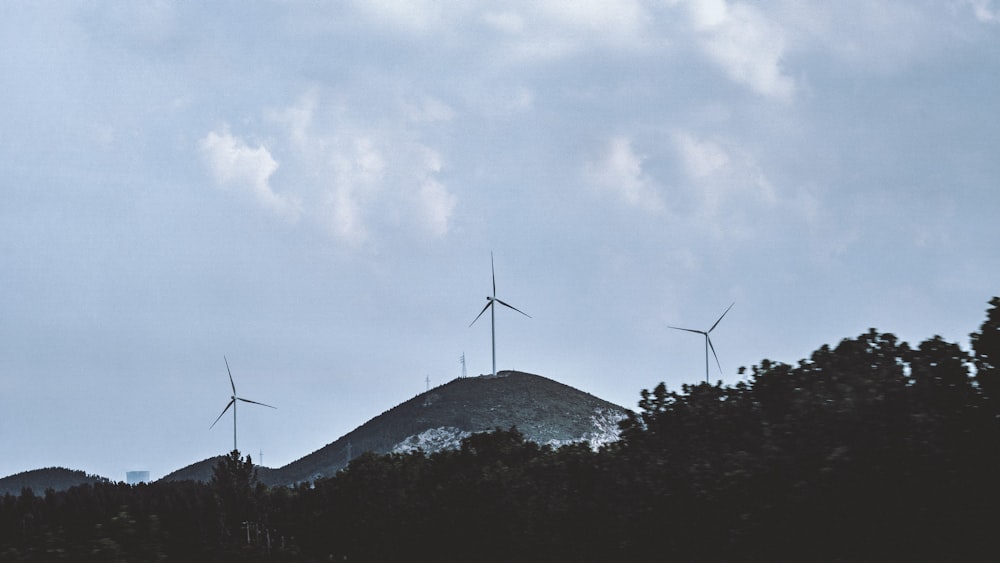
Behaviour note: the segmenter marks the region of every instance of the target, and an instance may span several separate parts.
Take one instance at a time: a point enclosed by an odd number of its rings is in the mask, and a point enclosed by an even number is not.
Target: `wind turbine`
[[[210,428],[211,429],[232,406],[233,411],[234,425],[233,433],[234,441],[233,451],[238,451],[237,446],[236,415],[236,407],[237,401],[242,401],[248,403],[255,404],[275,409],[276,407],[255,401],[243,398],[237,396],[235,386],[226,357],[224,355],[224,360],[226,364],[227,370],[231,384],[232,392],[231,399],[217,419],[213,423]]]
[[[491,313],[492,356],[493,375],[496,376],[496,360],[495,337],[495,309],[494,304],[497,303],[518,312],[527,317],[531,318],[529,315],[496,297],[495,269],[493,262],[493,254],[491,251],[491,270],[493,282],[493,296],[486,296],[487,303],[474,320],[470,323],[470,327],[478,320],[487,309],[490,309]]]
[[[708,352],[711,347],[712,354],[715,358],[721,374],[722,372],[720,364],[709,335],[716,327],[722,319],[725,316],[735,303],[734,301],[707,331],[671,326],[669,328],[696,333],[704,335],[705,339],[706,375],[705,382],[709,383],[709,363]]]

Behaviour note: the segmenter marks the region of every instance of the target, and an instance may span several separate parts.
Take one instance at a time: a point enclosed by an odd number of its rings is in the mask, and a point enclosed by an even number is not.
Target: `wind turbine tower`
[[[496,377],[496,357],[495,334],[495,304],[498,303],[515,311],[520,313],[525,316],[531,318],[529,315],[496,297],[496,292],[495,271],[492,251],[491,254],[491,270],[493,286],[493,295],[486,297],[487,303],[474,320],[470,323],[470,327],[479,319],[488,308],[491,312],[491,328],[492,350],[492,364],[493,370],[492,374]]]
[[[233,452],[238,451],[237,444],[236,408],[238,401],[264,406],[269,408],[276,409],[276,407],[237,396],[234,381],[225,355],[224,359],[231,384],[232,394],[230,401],[211,426],[210,429],[217,423],[228,410],[231,406],[233,410],[233,431],[234,445]]]
[[[700,334],[704,335],[705,341],[705,357],[706,367],[705,382],[709,383],[709,360],[708,353],[710,348],[715,359],[721,375],[722,372],[718,357],[710,338],[710,334],[716,327],[736,302],[733,302],[718,319],[707,331],[671,326],[669,328]]]

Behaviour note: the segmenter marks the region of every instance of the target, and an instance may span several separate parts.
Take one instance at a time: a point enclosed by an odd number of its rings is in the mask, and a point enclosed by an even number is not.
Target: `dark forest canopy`
[[[29,490],[0,499],[0,559],[146,560],[235,559],[389,561],[621,561],[640,557],[684,561],[923,561],[992,559],[1000,493],[1000,299],[994,298],[969,352],[936,336],[913,347],[876,330],[819,349],[796,365],[764,361],[750,370],[748,381],[731,386],[700,384],[669,391],[663,384],[641,392],[639,412],[623,423],[623,440],[594,451],[584,443],[555,449],[528,441],[515,428],[467,437],[459,449],[431,454],[362,455],[334,477],[293,488],[268,488],[258,483],[252,460],[234,451],[215,467],[212,484],[180,482],[131,485],[99,483],[37,494]]]

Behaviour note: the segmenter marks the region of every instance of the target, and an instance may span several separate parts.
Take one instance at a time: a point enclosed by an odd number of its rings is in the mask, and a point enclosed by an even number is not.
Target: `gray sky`
[[[733,300],[736,304],[713,334],[725,383],[764,358],[793,363],[820,347],[875,327],[914,343],[936,334],[966,346],[1000,280],[997,182],[1000,175],[1000,1],[787,1],[404,2],[5,2],[0,5],[0,203],[0,475],[59,465],[123,480],[125,470],[146,469],[155,477],[231,448],[231,418],[208,430],[230,396],[224,354],[241,395],[279,408],[240,408],[240,449],[276,467],[316,450],[404,399],[459,376],[464,351],[470,376],[491,371],[489,318],[469,328],[490,290],[490,251],[495,253],[498,296],[534,317],[497,311],[498,368],[535,372],[634,409],[640,390],[664,381],[672,388],[704,378],[703,339],[667,325],[706,329]]]

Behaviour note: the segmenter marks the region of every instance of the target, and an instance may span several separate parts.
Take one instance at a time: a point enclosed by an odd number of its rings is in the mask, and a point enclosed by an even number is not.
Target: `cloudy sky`
[[[1000,192],[1000,0],[853,1],[829,2],[723,0],[463,2],[401,0],[374,2],[4,2],[0,7],[0,283],[0,475],[59,465],[123,480],[125,470],[146,469],[155,477],[232,448],[230,421],[208,428],[229,399],[226,356],[241,395],[279,408],[240,408],[240,449],[278,467],[321,447],[396,404],[461,375],[464,352],[469,375],[491,372],[489,318],[469,327],[490,292],[490,253],[494,252],[498,296],[534,317],[497,311],[498,367],[538,373],[628,407],[660,380],[672,388],[704,378],[703,338],[667,326],[707,329],[733,301],[735,305],[712,335],[723,371],[713,366],[712,380],[739,381],[738,368],[769,359],[794,363],[818,348],[875,327],[916,343],[937,333],[966,347],[1000,281]]]

